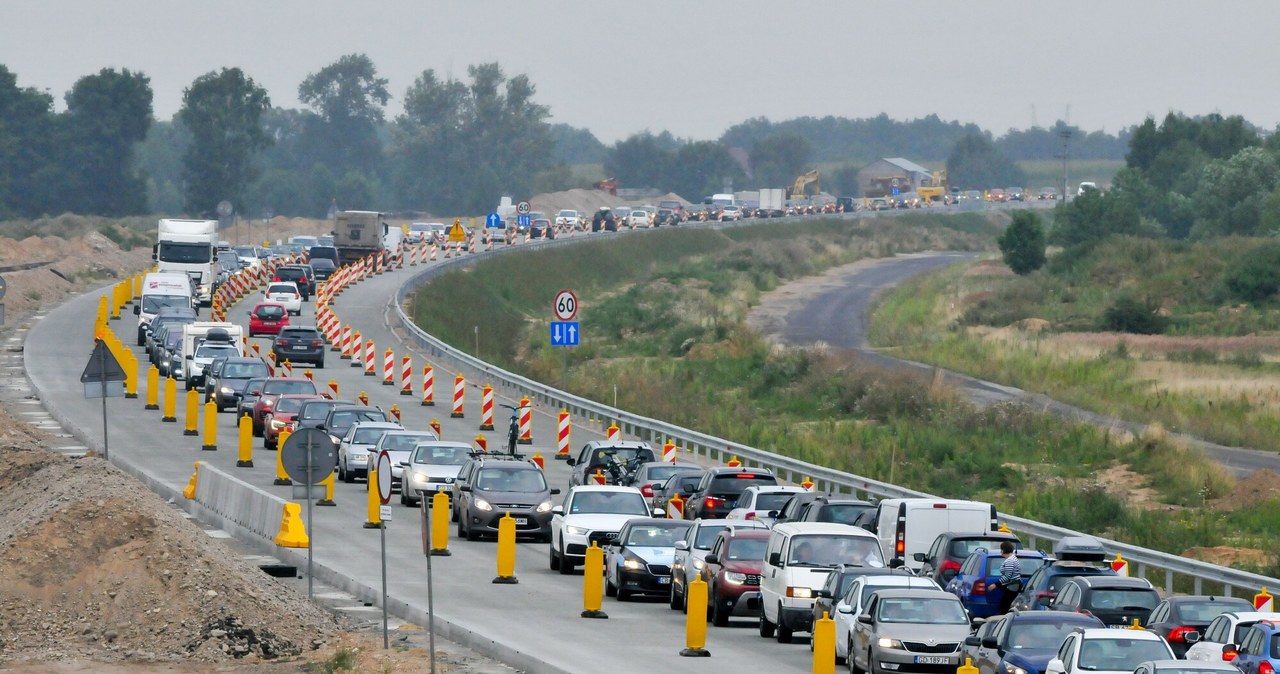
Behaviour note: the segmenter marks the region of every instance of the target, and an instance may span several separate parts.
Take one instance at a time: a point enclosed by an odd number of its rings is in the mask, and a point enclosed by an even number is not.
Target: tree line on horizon
[[[137,71],[106,69],[79,79],[65,97],[66,111],[56,112],[50,94],[16,86],[16,75],[0,64],[0,218],[33,217],[69,212],[113,216],[153,213],[207,217],[225,199],[245,218],[277,214],[323,217],[331,207],[441,213],[485,213],[503,193],[517,197],[589,185],[600,177],[575,175],[574,166],[597,165],[622,185],[671,191],[695,200],[731,182],[736,188],[786,185],[817,163],[844,163],[823,182],[840,194],[856,194],[856,169],[880,156],[903,156],[918,161],[946,161],[954,184],[1018,185],[1016,159],[1050,159],[1060,149],[1062,131],[1072,132],[1072,158],[1122,159],[1140,125],[1112,135],[1065,126],[1012,131],[998,138],[974,125],[943,121],[934,115],[919,119],[805,117],[778,122],[756,117],[730,127],[716,140],[686,140],[665,132],[640,132],[607,147],[587,130],[549,122],[551,108],[536,101],[536,85],[525,75],[508,76],[496,62],[470,66],[465,81],[424,70],[403,95],[404,112],[388,120],[389,85],[366,55],[349,54],[305,77],[297,90],[303,109],[273,107],[269,93],[240,68],[225,68],[199,76],[184,90],[181,108],[171,121],[154,120],[150,79]]]

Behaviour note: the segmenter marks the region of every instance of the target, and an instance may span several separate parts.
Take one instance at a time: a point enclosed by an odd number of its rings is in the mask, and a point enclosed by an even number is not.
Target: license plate
[[[949,664],[949,658],[945,656],[915,656],[914,661],[918,664],[933,664],[942,665]]]
[[[516,526],[522,526],[527,525],[528,521],[527,518],[519,517],[514,518]]]
[[[306,347],[302,346],[294,346],[289,348],[291,349],[289,350],[298,351],[302,351],[306,349]]]
[[[671,580],[670,576],[663,576],[658,578],[658,584],[663,585],[670,584]]]

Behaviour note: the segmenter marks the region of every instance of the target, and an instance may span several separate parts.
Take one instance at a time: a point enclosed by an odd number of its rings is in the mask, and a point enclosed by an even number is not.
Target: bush
[[[1104,311],[1101,327],[1105,330],[1138,334],[1163,334],[1168,325],[1168,318],[1156,314],[1156,307],[1130,296],[1125,295],[1116,299],[1113,304]]]
[[[1280,243],[1270,243],[1253,248],[1239,255],[1233,264],[1228,267],[1223,276],[1223,282],[1231,296],[1247,302],[1263,302],[1273,297],[1280,289]]]
[[[997,240],[1004,261],[1017,275],[1025,275],[1042,267],[1046,263],[1045,246],[1045,233],[1038,216],[1030,211],[1016,211],[1012,217],[1012,222]]]

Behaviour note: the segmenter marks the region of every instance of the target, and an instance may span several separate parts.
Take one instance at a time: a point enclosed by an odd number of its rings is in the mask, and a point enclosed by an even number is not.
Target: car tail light
[[[985,579],[979,579],[973,584],[972,594],[976,596],[980,595],[985,596],[986,590],[987,588]]]
[[[282,279],[277,275],[273,277],[272,281],[275,282],[280,282]]]
[[[714,508],[722,506],[724,503],[724,499],[718,497],[708,496],[704,498],[704,506],[707,508]]]
[[[1258,674],[1275,674],[1274,668],[1270,661],[1266,660],[1262,660],[1258,666]]]
[[[944,560],[939,570],[940,572],[945,574],[947,571],[960,572],[961,566],[958,562],[951,560]]]
[[[323,346],[323,342],[319,340],[315,340],[311,341],[310,346],[315,347],[319,347]]]
[[[1180,626],[1172,629],[1169,634],[1168,639],[1169,642],[1186,643],[1186,636],[1188,633],[1196,631],[1196,628],[1187,626]]]
[[[1237,656],[1237,651],[1230,645],[1224,645],[1222,653],[1222,659],[1225,661],[1233,661]]]
[[[289,340],[281,338],[277,338],[276,342],[278,346],[285,347],[289,347]]]
[[[756,519],[756,513],[754,511],[746,513],[745,518],[745,519],[752,520]]]

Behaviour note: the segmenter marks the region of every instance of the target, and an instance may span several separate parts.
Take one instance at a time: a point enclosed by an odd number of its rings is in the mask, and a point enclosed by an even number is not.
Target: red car
[[[259,395],[252,412],[252,420],[253,436],[264,437],[264,430],[265,418],[273,411],[275,403],[280,396],[290,394],[318,395],[318,390],[313,382],[304,378],[292,378],[272,377],[264,380]]]
[[[709,552],[704,559],[704,564],[699,573],[702,580],[708,584],[708,617],[715,626],[727,626],[730,617],[753,617],[759,615],[760,608],[758,595],[766,545],[770,535],[770,530],[757,528],[739,529],[731,525],[719,533]]]
[[[253,337],[260,334],[278,335],[283,327],[289,326],[289,316],[285,307],[281,304],[264,302],[256,305],[249,313],[250,317],[249,324],[249,336]]]
[[[278,449],[278,439],[281,432],[287,427],[291,433],[295,427],[296,417],[305,401],[319,399],[323,399],[323,396],[307,394],[286,394],[278,396],[270,411],[266,412],[263,419],[263,427],[264,447],[273,450]]]

